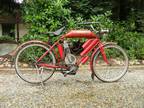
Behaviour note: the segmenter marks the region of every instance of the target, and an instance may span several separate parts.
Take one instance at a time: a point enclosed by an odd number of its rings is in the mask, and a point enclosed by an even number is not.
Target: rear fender
[[[49,45],[45,42],[37,40],[30,40],[32,41],[28,41],[23,43],[19,45],[15,51],[16,52],[22,48],[23,47],[29,44],[36,43],[40,43],[46,45],[50,47],[50,45]]]
[[[52,46],[45,42],[37,40],[30,40],[32,41],[28,41],[20,45],[15,52],[16,55],[16,52],[22,48],[23,47],[29,44],[35,43],[39,43],[45,45],[49,48],[53,47]],[[53,52],[57,62],[58,60],[59,62],[59,58],[57,53],[55,49],[54,48],[50,51],[52,51],[52,54]]]
[[[41,41],[35,40],[30,40],[32,41],[28,41],[23,43],[19,45],[18,46],[14,51],[9,54],[9,55],[14,56],[16,55],[17,51],[21,50],[20,49],[28,44],[33,43],[41,43],[47,45],[46,43]]]

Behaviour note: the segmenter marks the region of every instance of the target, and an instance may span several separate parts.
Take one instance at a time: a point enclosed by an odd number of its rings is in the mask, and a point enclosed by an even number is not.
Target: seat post
[[[52,42],[50,37],[48,37],[48,42],[46,42],[50,45],[52,45]]]

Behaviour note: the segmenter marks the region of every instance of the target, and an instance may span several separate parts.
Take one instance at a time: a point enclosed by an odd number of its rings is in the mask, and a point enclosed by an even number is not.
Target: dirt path
[[[51,79],[47,81],[46,85],[44,87],[40,86],[33,85],[26,83],[19,78],[18,77],[18,76],[14,74],[14,70],[0,70],[0,108],[144,108],[144,69],[142,68],[133,68],[129,70],[131,71],[127,73],[125,77],[118,82],[112,83],[104,83],[98,80],[92,81],[90,75],[90,71],[85,68],[86,69],[80,69],[78,74],[74,76],[69,76],[65,78],[60,74],[55,74]]]

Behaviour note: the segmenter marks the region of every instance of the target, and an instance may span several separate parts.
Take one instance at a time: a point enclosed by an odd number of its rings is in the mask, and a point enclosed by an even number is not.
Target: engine
[[[71,52],[68,42],[65,40],[63,44],[64,48],[65,56],[65,63],[68,64],[76,64],[76,57],[72,54],[71,53]]]

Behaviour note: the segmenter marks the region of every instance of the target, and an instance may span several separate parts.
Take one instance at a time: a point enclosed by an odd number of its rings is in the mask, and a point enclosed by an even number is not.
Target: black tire
[[[15,58],[15,69],[18,76],[23,80],[29,83],[36,84],[37,84],[47,81],[53,74],[55,70],[56,69],[50,69],[43,67],[38,67],[36,64],[36,60],[40,57],[41,57],[42,54],[48,50],[49,50],[49,49],[48,45],[38,42],[31,42],[26,44],[18,50],[16,55]],[[56,60],[54,54],[50,51],[40,62],[46,63],[50,63],[54,65],[56,62]]]
[[[92,58],[92,70],[96,77],[100,80],[104,82],[112,82],[117,81],[123,77],[126,73],[128,68],[128,59],[127,55],[123,49],[119,46],[115,44],[110,44],[112,45],[105,45],[104,47],[104,51],[108,60],[109,64],[106,63],[103,58],[100,49],[96,52],[95,53],[93,57]]]

